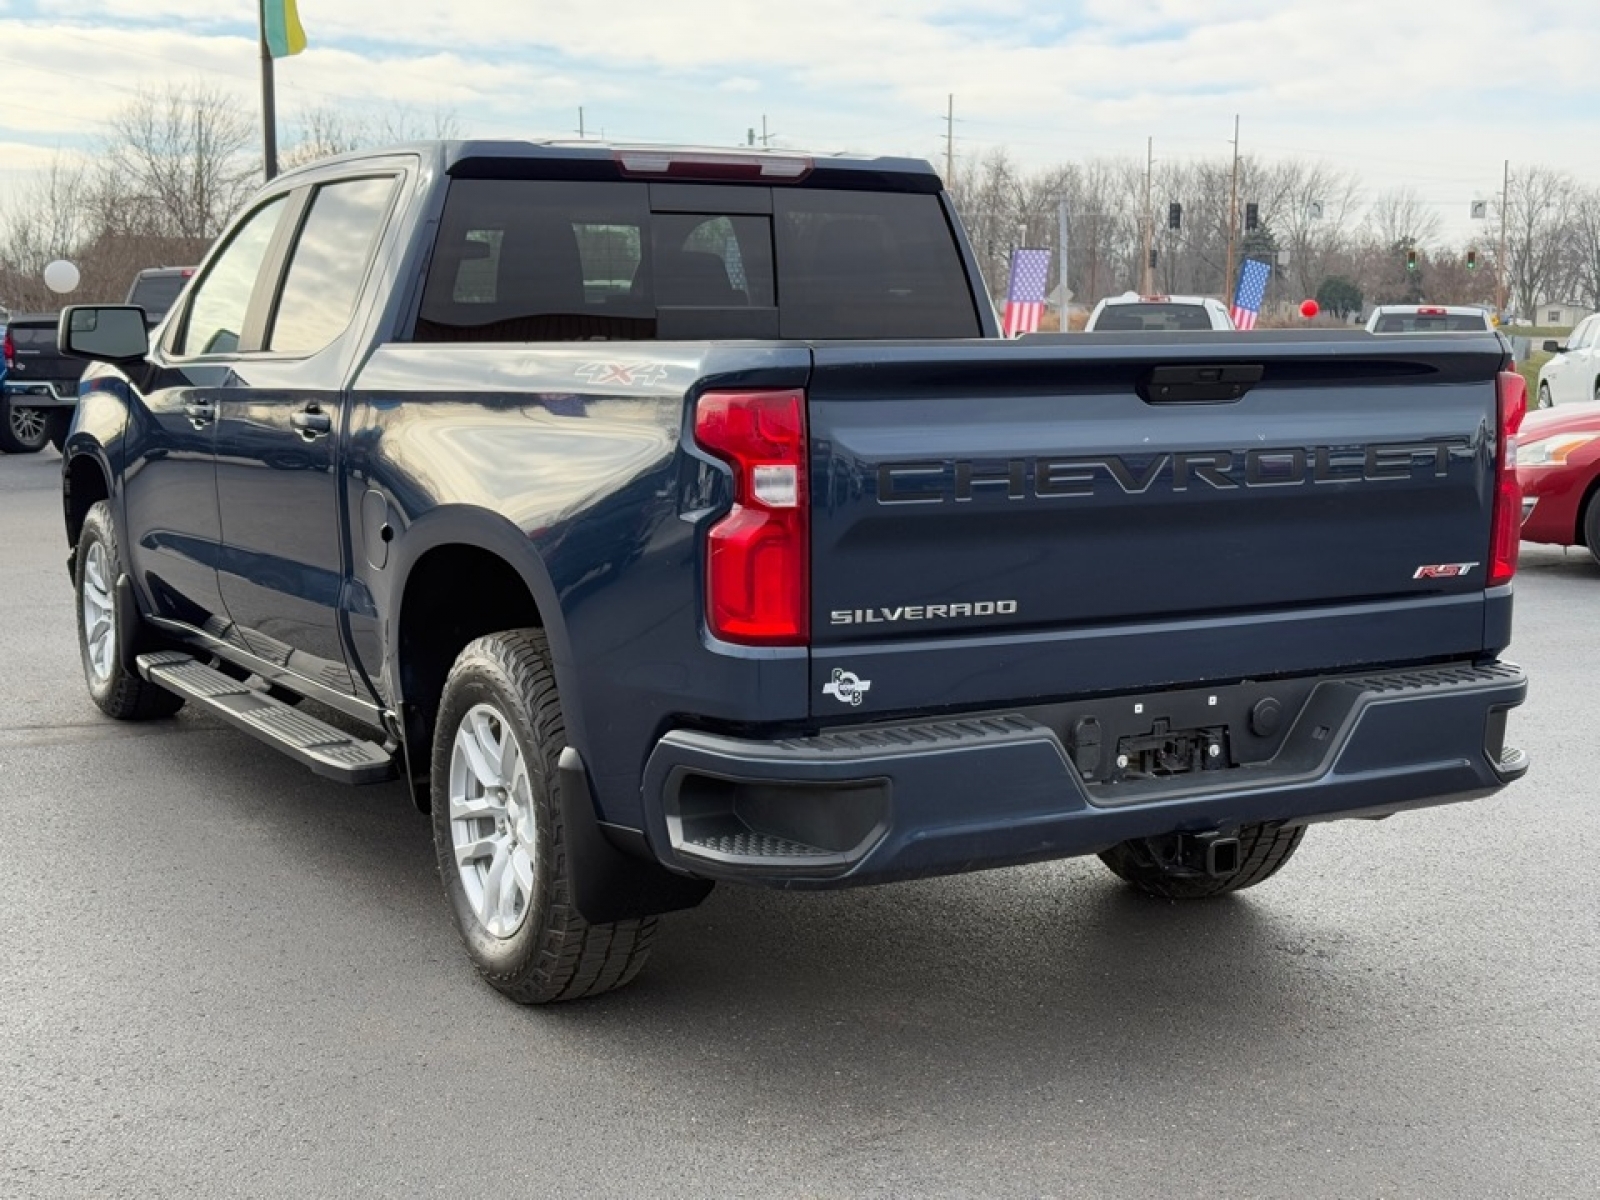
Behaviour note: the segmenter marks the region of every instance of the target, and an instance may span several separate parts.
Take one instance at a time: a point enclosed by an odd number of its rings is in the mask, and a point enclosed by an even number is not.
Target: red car
[[[1522,536],[1524,540],[1568,546],[1583,545],[1600,562],[1600,403],[1570,405],[1530,412],[1521,427],[1517,463],[1524,496]]]

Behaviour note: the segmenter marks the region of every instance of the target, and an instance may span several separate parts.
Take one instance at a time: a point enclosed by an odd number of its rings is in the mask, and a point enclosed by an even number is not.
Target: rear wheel
[[[648,957],[657,924],[655,916],[603,924],[588,923],[574,908],[558,788],[558,758],[567,741],[544,632],[524,629],[486,636],[469,644],[458,657],[443,690],[432,750],[433,823],[439,870],[449,904],[473,964],[490,984],[517,1002],[539,1004],[601,994],[632,981]]]
[[[1537,400],[1537,407],[1541,409],[1547,409],[1553,407],[1553,400],[1548,384],[1541,382],[1538,389]]]
[[[1239,832],[1239,868],[1231,874],[1219,877],[1201,874],[1179,863],[1180,840],[1176,835],[1127,841],[1113,847],[1098,856],[1114,874],[1142,892],[1165,899],[1198,899],[1226,894],[1254,886],[1276,873],[1292,856],[1303,838],[1305,826],[1289,828],[1261,824],[1245,826]]]
[[[49,442],[48,415],[47,410],[15,403],[11,398],[0,398],[0,450],[12,454],[26,454],[39,452]]]
[[[91,698],[104,713],[119,720],[145,720],[173,715],[184,704],[183,699],[124,669],[118,640],[125,623],[118,620],[118,606],[128,601],[115,585],[122,572],[119,548],[108,503],[100,500],[88,512],[77,546],[75,588],[78,600],[77,609],[80,655]]]

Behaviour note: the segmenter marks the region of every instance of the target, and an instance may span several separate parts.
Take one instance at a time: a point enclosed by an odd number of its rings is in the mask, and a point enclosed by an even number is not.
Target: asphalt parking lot
[[[1491,801],[1312,829],[1297,859],[1269,884],[1234,898],[1179,908],[1135,896],[1092,859],[827,896],[720,890],[701,909],[667,919],[655,957],[635,986],[600,1000],[534,1011],[507,1003],[471,974],[440,896],[427,827],[397,786],[352,790],[319,780],[234,731],[194,714],[138,728],[102,720],[82,688],[57,497],[59,458],[0,458],[0,1197],[475,1195],[624,1197],[1582,1197],[1600,1194],[1600,572],[1584,553],[1525,547],[1513,651],[1534,684],[1511,729],[1535,762],[1527,780]]]

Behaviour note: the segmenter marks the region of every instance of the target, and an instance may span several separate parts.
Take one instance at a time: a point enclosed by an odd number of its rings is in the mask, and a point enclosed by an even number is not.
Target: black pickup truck
[[[5,370],[0,392],[0,451],[11,454],[37,453],[48,443],[61,450],[70,427],[77,398],[77,381],[83,370],[83,362],[60,354],[57,345],[58,313],[14,315],[6,325],[4,337]]]
[[[1492,334],[1380,340],[1362,332],[1002,338],[963,232],[933,170],[918,161],[473,142],[423,145],[322,163],[273,180],[203,263],[152,346],[139,309],[83,306],[62,314],[63,346],[93,360],[65,453],[64,506],[88,691],[109,716],[138,721],[198,705],[328,776],[358,784],[401,776],[432,819],[443,887],[474,964],[493,985],[522,1002],[565,1000],[625,984],[643,965],[659,914],[698,903],[715,881],[825,889],[1094,853],[1133,887],[1179,900],[1255,886],[1285,864],[1311,823],[1489,796],[1527,769],[1505,730],[1527,682],[1500,654],[1509,643],[1520,502],[1513,453],[1526,392]]]

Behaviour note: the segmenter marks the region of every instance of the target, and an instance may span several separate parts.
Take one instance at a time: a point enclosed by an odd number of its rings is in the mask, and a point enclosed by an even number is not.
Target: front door
[[[214,446],[221,399],[237,388],[241,342],[275,234],[286,207],[282,196],[257,208],[235,231],[222,252],[211,261],[164,345],[154,351],[145,390],[130,397],[124,478],[125,528],[140,531],[140,537],[122,550],[135,580],[150,601],[152,614],[226,637],[227,627],[217,574],[221,550],[221,529],[217,503]]]

